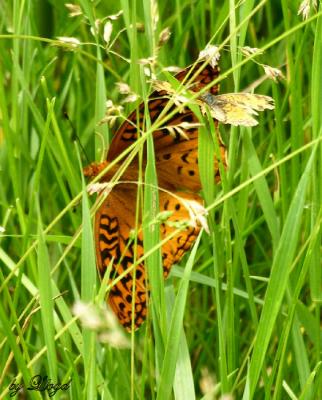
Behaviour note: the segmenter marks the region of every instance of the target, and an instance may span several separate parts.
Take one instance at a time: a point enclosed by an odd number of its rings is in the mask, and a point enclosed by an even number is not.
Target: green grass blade
[[[263,176],[254,182],[255,189],[259,199],[265,218],[267,224],[271,235],[272,236],[273,248],[276,249],[279,239],[279,233],[278,222],[272,199],[270,194],[268,185],[266,180]],[[254,147],[250,139],[249,132],[250,131],[246,131],[244,137],[245,148],[250,172],[252,176],[253,176],[261,172],[262,169]]]
[[[38,273],[39,279],[38,283],[39,291],[39,298],[44,337],[47,348],[48,372],[48,376],[55,381],[57,380],[57,361],[55,341],[54,336],[55,336],[53,315],[54,317],[54,304],[51,283],[51,275],[50,273],[51,269],[49,257],[41,225],[40,209],[39,214],[38,231],[39,235],[38,258]]]
[[[182,331],[182,324],[186,301],[189,284],[189,279],[197,249],[200,241],[201,236],[200,234],[194,245],[186,265],[184,276],[180,284],[176,298],[171,319],[165,351],[164,361],[163,363],[159,386],[157,392],[157,400],[166,400],[170,398],[175,374],[175,370],[179,348],[180,340]]]
[[[250,391],[250,398],[254,398],[253,397],[265,356],[266,352],[280,307],[286,289],[289,271],[294,256],[300,228],[300,221],[304,206],[306,195],[306,190],[309,183],[311,171],[316,151],[316,146],[311,155],[304,172],[298,185],[289,210],[278,247],[273,262],[271,274],[265,297],[265,302],[262,312],[259,324],[249,369]]]
[[[193,375],[192,368],[187,340],[185,333],[183,329],[181,329],[181,337],[179,342],[178,357],[176,367],[173,387],[174,393],[176,399],[182,399],[193,400],[196,398],[195,393]],[[175,294],[174,289],[172,284],[167,284],[166,291],[166,298],[169,321],[170,324],[170,318],[173,312],[173,305],[175,302]]]
[[[81,264],[81,276],[82,280],[81,293],[81,299],[85,302],[93,302],[95,294],[96,280],[95,256],[93,244],[93,235],[91,219],[89,205],[84,183],[83,195],[82,199],[83,217],[82,247]],[[86,379],[85,394],[85,398],[94,398],[96,395],[96,376],[95,372],[96,366],[96,358],[94,357],[96,350],[95,342],[96,334],[88,328],[83,327],[83,351],[85,374]]]

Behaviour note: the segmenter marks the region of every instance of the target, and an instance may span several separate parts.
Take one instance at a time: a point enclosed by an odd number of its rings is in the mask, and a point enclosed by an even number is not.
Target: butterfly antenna
[[[72,129],[72,131],[71,140],[74,141],[78,142],[78,144],[82,151],[87,161],[88,166],[90,163],[89,159],[83,146],[78,135],[74,126],[68,115],[67,111],[64,110],[63,113],[64,116],[68,121]]]

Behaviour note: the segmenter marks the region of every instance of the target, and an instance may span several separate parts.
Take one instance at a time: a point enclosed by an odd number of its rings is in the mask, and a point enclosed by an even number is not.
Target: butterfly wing
[[[188,85],[189,89],[195,92],[199,92],[205,87],[217,78],[218,78],[220,70],[218,65],[213,66],[209,64],[205,64],[203,60],[193,64],[176,74],[175,77],[180,82],[184,81],[188,81],[192,80],[192,86]],[[219,91],[219,84],[215,84],[207,91],[213,95],[217,95]]]
[[[161,238],[163,239],[170,236],[178,226],[177,224],[182,227],[186,224],[184,229],[165,243],[162,247],[162,257],[164,276],[166,278],[170,271],[173,264],[178,263],[186,252],[190,250],[200,231],[201,227],[199,218],[202,218],[203,202],[201,197],[193,193],[177,192],[174,195],[167,192],[160,191],[159,195],[160,211],[172,211],[172,214],[167,221],[161,224]]]
[[[112,161],[126,149],[131,144],[137,140],[137,131],[143,129],[144,121],[144,103],[141,103],[138,109],[133,111],[127,119],[122,124],[114,136],[109,149],[107,157],[107,161]],[[193,91],[198,92],[207,85],[218,77],[219,73],[219,66],[212,67],[209,63],[205,67],[203,61],[199,61],[175,75],[175,78],[180,81],[184,81],[188,83],[191,78],[194,78],[193,83],[187,86]],[[165,108],[169,101],[166,91],[154,91],[150,96],[148,103],[151,123],[155,122],[163,109]],[[179,120],[183,118],[185,122],[196,123],[198,121],[190,109],[187,108],[180,113],[174,103],[169,109],[168,114],[174,112],[174,116],[165,123],[169,126],[176,126]],[[167,129],[159,129],[154,132],[154,136],[155,148],[157,149],[170,143],[175,144],[185,139],[179,137],[179,134],[173,138]],[[219,90],[219,85],[211,86],[210,93],[215,96]],[[187,129],[187,134],[189,137],[189,129]]]
[[[156,152],[156,166],[158,177],[159,186],[166,188],[190,190],[190,191],[197,192],[201,190],[201,184],[198,165],[198,132],[196,128],[192,139],[183,141],[176,144],[176,148],[173,152],[173,146],[162,148]],[[219,136],[219,142],[222,162],[226,167],[226,149]],[[218,160],[214,157],[214,169],[216,182],[220,182],[220,175],[219,171]]]
[[[207,93],[200,98],[209,105],[211,111],[211,115],[217,120],[225,124],[229,124],[237,126],[241,125],[246,126],[254,126],[258,124],[258,121],[253,117],[258,115],[258,111],[262,111],[266,109],[274,109],[273,99],[268,96],[246,93],[231,93],[215,96]]]
[[[109,194],[97,212],[95,219],[95,232],[96,254],[98,266],[101,276],[104,276],[106,270],[112,262],[110,278],[111,288],[108,297],[108,302],[122,325],[128,330],[131,330],[132,322],[132,304],[134,300],[134,325],[137,329],[145,320],[147,313],[147,290],[145,270],[143,263],[137,265],[135,272],[135,296],[133,300],[133,274],[134,254],[137,260],[143,256],[143,243],[142,230],[139,229],[136,242],[130,240],[131,231],[135,229],[135,211],[137,184],[126,185],[122,184],[116,186]],[[194,194],[180,193],[176,195],[160,191],[160,211],[173,211],[168,220],[161,224],[161,236],[163,240],[177,229],[176,223],[181,225],[186,221],[187,223],[182,230],[163,245],[161,250],[165,278],[169,273],[172,265],[180,260],[185,253],[190,249],[200,230],[197,220],[194,227],[191,223],[196,209],[202,204],[202,200],[199,196]]]
[[[107,268],[112,263],[112,270],[110,276],[110,281],[112,285],[109,295],[109,303],[118,318],[120,322],[126,329],[130,330],[132,322],[133,269],[134,255],[135,253],[138,260],[143,254],[143,244],[142,235],[137,234],[136,247],[134,242],[130,240],[131,234],[131,230],[135,229],[135,213],[134,213],[136,202],[136,185],[132,184],[127,186],[123,185],[117,185],[110,193],[98,210],[95,217],[95,233],[96,255],[99,272],[103,278]],[[145,319],[146,315],[146,303],[145,272],[143,264],[138,264],[135,273],[136,282],[135,293],[136,291],[135,304],[135,319],[134,324],[136,328],[140,326]],[[124,274],[129,268],[131,271]]]

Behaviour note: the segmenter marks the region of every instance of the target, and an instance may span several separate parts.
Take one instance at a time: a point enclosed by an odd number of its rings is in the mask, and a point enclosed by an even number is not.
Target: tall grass
[[[71,18],[63,2],[2,1],[0,45],[0,146],[1,176],[0,195],[1,225],[5,230],[0,235],[0,398],[8,398],[19,382],[26,387],[34,375],[48,376],[54,383],[72,383],[67,391],[59,390],[53,398],[88,399],[218,399],[225,394],[237,399],[322,399],[321,358],[321,261],[322,183],[321,110],[322,99],[321,58],[322,28],[321,11],[311,7],[307,20],[298,15],[299,2],[251,1],[164,1],[78,2],[80,14]],[[145,101],[151,89],[141,61],[156,56],[151,72],[159,74],[161,67],[173,65],[183,67],[192,63],[207,43],[221,45],[221,93],[248,89],[274,97],[276,110],[264,112],[259,118],[259,125],[251,129],[219,126],[228,150],[228,169],[222,172],[222,184],[208,184],[211,153],[218,152],[218,143],[213,141],[214,127],[200,130],[199,166],[203,184],[203,194],[209,214],[210,235],[203,232],[190,252],[180,264],[173,267],[170,278],[163,284],[160,258],[159,233],[145,230],[146,263],[151,281],[152,299],[148,321],[137,331],[128,336],[127,347],[114,347],[111,339],[102,344],[99,333],[82,325],[72,312],[73,304],[79,300],[101,306],[110,270],[102,282],[97,279],[91,220],[94,211],[82,175],[82,165],[103,159],[114,130],[100,123],[106,112],[106,99],[118,103],[124,98],[115,83],[123,80]],[[152,136],[147,134],[148,164],[139,177],[146,188],[156,186],[155,159]],[[136,208],[151,220],[156,217],[157,190],[146,190]],[[262,64],[280,69],[285,76],[274,81],[265,76]],[[266,50],[263,54],[246,58],[242,54],[243,45]],[[27,399],[48,398],[48,392],[26,390]],[[159,34],[167,26],[173,34],[160,48]],[[104,42],[103,27],[108,20],[112,25],[111,39]],[[142,137],[128,152],[142,152],[144,141]],[[121,9],[124,13],[116,19],[107,19]],[[136,105],[131,103],[125,105],[124,115]],[[75,38],[80,42],[67,42],[59,37]],[[148,113],[146,131],[151,132]],[[114,339],[120,332],[115,328]]]

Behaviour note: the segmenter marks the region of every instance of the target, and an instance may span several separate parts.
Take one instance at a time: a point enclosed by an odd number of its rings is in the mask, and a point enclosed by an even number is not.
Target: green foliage
[[[321,76],[322,9],[311,6],[307,20],[297,13],[301,2],[251,1],[131,1],[111,2],[79,0],[74,17],[62,1],[2,1],[0,45],[0,226],[5,229],[0,234],[0,398],[9,398],[11,383],[24,383],[26,388],[34,375],[48,376],[55,383],[71,382],[68,391],[59,390],[53,399],[218,399],[225,393],[236,399],[322,399],[320,314],[322,301],[321,236],[322,215]],[[162,67],[177,65],[183,67],[192,63],[208,43],[221,46],[221,94],[246,90],[273,96],[276,110],[263,112],[254,128],[219,126],[228,151],[228,167],[225,171],[221,164],[222,184],[207,184],[212,166],[208,159],[219,152],[214,127],[211,123],[200,129],[199,166],[209,218],[210,234],[203,232],[192,251],[172,272],[166,283],[160,282],[160,238],[157,230],[149,236],[149,225],[144,226],[146,263],[150,272],[153,304],[147,322],[118,346],[119,328],[111,324],[114,341],[102,342],[101,333],[83,325],[73,314],[73,305],[79,300],[93,303],[99,309],[110,271],[101,283],[96,277],[91,219],[98,206],[90,207],[82,177],[81,165],[104,159],[113,131],[102,121],[106,112],[106,99],[118,105],[124,98],[115,82],[125,82],[140,99],[135,103],[124,103],[124,116],[151,93],[150,78],[143,73],[147,63],[159,79]],[[145,136],[127,150],[127,156],[141,153],[147,136],[148,166],[140,175],[140,183],[147,188],[135,208],[150,221],[157,217],[156,168],[150,121],[147,117]],[[263,64],[280,69],[285,76],[274,80],[265,76]],[[243,56],[244,46],[266,50],[262,54]],[[31,399],[48,398],[49,392],[27,391]],[[171,32],[170,39],[160,44],[159,35],[167,27]]]

